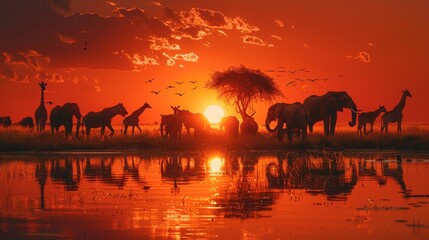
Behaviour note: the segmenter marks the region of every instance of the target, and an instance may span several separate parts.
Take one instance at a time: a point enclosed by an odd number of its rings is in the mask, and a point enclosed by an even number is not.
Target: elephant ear
[[[340,92],[332,92],[330,96],[328,96],[327,103],[326,101],[328,107],[336,111],[343,111],[343,106],[340,105],[340,102],[344,101],[343,99],[344,97],[344,93]]]
[[[274,113],[273,119],[275,119],[279,117],[281,113],[282,109],[282,104],[280,103],[276,103],[274,107],[273,115]]]

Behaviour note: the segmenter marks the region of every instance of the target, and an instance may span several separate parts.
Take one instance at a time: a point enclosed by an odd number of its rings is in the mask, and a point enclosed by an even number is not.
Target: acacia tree
[[[218,98],[222,99],[229,104],[235,105],[236,112],[240,114],[243,119],[247,116],[251,116],[255,113],[254,108],[254,103],[261,101],[271,101],[280,96],[283,96],[277,85],[272,78],[259,70],[255,70],[247,68],[242,65],[238,67],[231,67],[223,71],[217,71],[213,73],[210,80],[206,84],[207,88],[217,91],[218,95]],[[253,113],[249,114],[250,109]]]

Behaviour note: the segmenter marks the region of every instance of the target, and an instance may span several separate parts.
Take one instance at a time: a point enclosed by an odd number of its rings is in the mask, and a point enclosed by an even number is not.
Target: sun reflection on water
[[[219,157],[214,157],[209,160],[209,164],[210,168],[209,172],[211,176],[220,175],[222,175],[222,168],[224,164],[224,160]]]

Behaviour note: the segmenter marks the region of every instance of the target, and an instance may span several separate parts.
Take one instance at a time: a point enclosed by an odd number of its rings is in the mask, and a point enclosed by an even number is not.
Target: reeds
[[[429,150],[429,128],[416,126],[406,128],[400,136],[392,129],[388,136],[376,132],[371,136],[357,137],[355,128],[344,127],[338,128],[334,137],[325,137],[320,129],[316,128],[314,133],[309,134],[308,139],[304,141],[295,137],[292,143],[288,142],[286,138],[283,142],[278,142],[275,136],[261,129],[255,138],[251,139],[240,138],[236,139],[227,139],[219,132],[213,131],[196,140],[191,132],[191,137],[187,136],[186,131],[182,131],[182,139],[176,141],[162,138],[159,133],[159,126],[146,126],[141,134],[122,136],[118,126],[113,137],[109,137],[110,130],[106,131],[105,137],[101,138],[99,130],[92,130],[90,138],[83,136],[66,139],[63,131],[56,135],[52,135],[50,130],[40,133],[15,126],[7,128],[0,128],[0,151],[4,152],[21,151],[33,151],[96,150],[145,150],[149,149],[156,150],[186,150],[194,151],[207,149],[220,150],[273,150],[314,149],[333,149],[337,150],[350,149],[386,149],[423,150]]]

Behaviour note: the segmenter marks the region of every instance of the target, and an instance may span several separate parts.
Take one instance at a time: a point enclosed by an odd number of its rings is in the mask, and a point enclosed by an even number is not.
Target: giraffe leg
[[[133,124],[132,129],[132,135],[134,135],[135,126]]]
[[[128,125],[124,125],[124,130],[123,135],[126,136],[127,134]]]
[[[142,131],[140,127],[138,126],[140,125],[136,125],[137,128],[140,132],[141,135]]]
[[[361,124],[359,124],[358,127],[357,132],[357,136],[359,136],[359,132],[362,137],[361,128]]]
[[[373,130],[373,123],[371,123],[371,131],[370,129],[371,136],[372,138]]]

